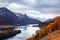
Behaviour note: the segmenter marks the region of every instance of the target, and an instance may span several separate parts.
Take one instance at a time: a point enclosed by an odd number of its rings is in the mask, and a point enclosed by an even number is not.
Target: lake
[[[14,30],[19,30],[23,31],[19,34],[18,34],[15,36],[11,38],[7,39],[8,40],[25,40],[30,37],[34,34],[35,34],[36,30],[40,30],[40,28],[38,27],[32,27],[32,25],[26,25],[24,26],[19,26]]]

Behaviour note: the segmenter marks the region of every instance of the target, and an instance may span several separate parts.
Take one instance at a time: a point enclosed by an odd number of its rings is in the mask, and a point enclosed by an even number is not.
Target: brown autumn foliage
[[[47,35],[39,40],[56,40],[60,39],[60,30],[57,30],[51,33],[52,34]]]
[[[57,17],[55,21],[52,23],[51,23],[42,30],[39,30],[37,31],[35,36],[27,39],[28,40],[32,40],[30,39],[35,40],[39,40],[47,35],[50,35],[53,31],[60,30],[60,17]]]
[[[7,30],[12,30],[16,28],[15,26],[9,25],[0,25],[0,31]]]
[[[48,40],[60,40],[60,30],[58,30],[58,32],[53,36]]]
[[[8,25],[1,25],[0,28],[16,28],[14,26]]]

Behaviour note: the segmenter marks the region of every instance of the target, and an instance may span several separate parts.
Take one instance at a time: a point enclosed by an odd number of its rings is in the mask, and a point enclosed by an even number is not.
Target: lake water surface
[[[37,27],[32,27],[32,25],[28,25],[24,26],[17,26],[19,27],[14,30],[19,30],[23,31],[19,34],[18,34],[15,36],[11,38],[7,39],[8,40],[25,40],[30,37],[33,35],[31,34],[35,34],[36,30],[39,30],[41,28]]]

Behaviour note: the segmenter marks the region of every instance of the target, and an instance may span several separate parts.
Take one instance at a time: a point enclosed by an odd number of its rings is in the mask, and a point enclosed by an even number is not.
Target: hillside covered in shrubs
[[[48,37],[50,38],[48,40],[54,40],[56,38],[56,40],[58,40],[58,38],[60,39],[60,16],[56,18],[56,20],[48,25],[43,29],[42,30],[38,30],[36,31],[36,35],[32,36],[31,38],[29,38],[27,40],[43,40],[44,39],[44,40],[47,40]],[[44,39],[44,37],[48,36],[47,38]],[[53,36],[53,34],[55,35]],[[49,35],[51,35],[49,36]],[[57,38],[57,37],[59,37]],[[56,33],[55,33],[56,32]],[[54,33],[55,33],[55,34]]]

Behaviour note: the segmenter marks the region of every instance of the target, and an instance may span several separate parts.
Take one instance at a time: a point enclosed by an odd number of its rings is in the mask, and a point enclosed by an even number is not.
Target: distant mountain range
[[[38,26],[43,28],[45,26],[53,22],[55,22],[53,21],[57,18],[48,19],[48,20],[45,19],[47,21],[42,22],[44,19],[40,18],[41,19],[37,18],[35,18],[31,17],[33,18],[29,17],[29,15],[27,16],[26,14],[16,13],[15,13],[4,7],[3,7],[1,8],[0,9],[0,25],[20,25],[33,24],[40,24]]]
[[[51,23],[53,23],[56,19],[57,17],[53,18],[47,20],[43,22],[40,22],[38,26],[39,27],[43,29],[43,28]]]
[[[0,8],[0,25],[19,25],[32,24],[36,24],[40,22],[41,21],[28,17],[25,13],[24,15],[20,14],[19,16],[15,15],[15,13],[10,11],[10,10],[4,7],[2,8]]]
[[[36,19],[28,17],[25,13],[24,15],[21,16],[21,15],[18,16],[22,22],[22,23],[26,24],[24,23],[29,24],[38,24],[40,21]]]

